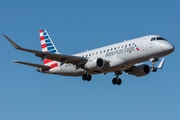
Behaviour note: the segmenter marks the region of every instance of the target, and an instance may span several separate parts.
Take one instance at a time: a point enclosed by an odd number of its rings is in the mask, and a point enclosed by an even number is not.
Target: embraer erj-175
[[[43,63],[42,65],[40,64],[28,63],[30,62],[15,61],[13,62],[35,67],[36,67],[38,72],[44,73],[55,74],[65,76],[82,76],[83,81],[90,81],[93,77],[90,75],[97,74],[101,74],[101,73],[105,74],[110,72],[114,72],[115,76],[112,80],[113,85],[120,85],[123,81],[118,77],[124,72],[138,77],[148,75],[150,71],[155,72],[159,69],[162,69],[165,60],[163,57],[162,59],[157,67],[155,67],[155,63],[162,57],[168,55],[174,51],[174,46],[163,37],[156,35],[150,35],[114,44],[83,52],[71,55],[67,55],[59,53],[47,32],[45,29],[40,30],[40,40],[42,51],[34,50],[21,47],[10,39],[10,38],[3,34],[3,35],[16,49],[35,54],[35,56],[40,57]],[[152,62],[152,67],[141,62],[149,61]]]

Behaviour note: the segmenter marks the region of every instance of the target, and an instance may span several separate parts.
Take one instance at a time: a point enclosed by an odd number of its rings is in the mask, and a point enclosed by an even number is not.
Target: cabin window
[[[106,52],[104,49],[104,54]]]
[[[98,52],[95,53],[98,54]]]
[[[116,47],[113,49],[116,50]]]
[[[131,46],[131,44],[128,45]]]
[[[114,48],[111,48],[111,52],[113,49]]]
[[[94,56],[94,53],[93,54]]]
[[[102,53],[102,51],[99,52]]]
[[[118,46],[118,50],[120,47],[121,46]]]
[[[91,56],[91,54],[88,55]]]
[[[106,51],[109,52],[109,49]]]

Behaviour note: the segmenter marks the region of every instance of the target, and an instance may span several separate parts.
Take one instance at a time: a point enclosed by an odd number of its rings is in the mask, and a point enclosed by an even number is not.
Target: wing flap
[[[25,65],[34,67],[39,68],[49,68],[51,67],[43,65],[32,63],[20,61],[14,61],[12,62],[17,63]]]
[[[87,58],[80,57],[76,56],[65,55],[61,54],[51,54],[47,53],[45,56],[45,58],[51,59],[57,61],[61,62],[61,64],[68,63],[75,64],[79,64],[83,62],[84,63],[88,62],[87,61]]]

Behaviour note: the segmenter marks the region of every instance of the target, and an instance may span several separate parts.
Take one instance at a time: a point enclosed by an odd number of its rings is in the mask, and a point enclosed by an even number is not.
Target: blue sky
[[[179,72],[179,60],[180,20],[180,13],[179,0],[170,1],[166,0],[153,0],[149,1],[139,0],[134,1],[126,0],[96,0],[92,1],[78,0],[70,0],[66,1],[56,0],[52,1],[44,0],[19,0],[15,1],[9,0],[1,0],[0,8],[1,8],[0,32],[7,35],[20,45],[24,47],[40,50],[39,34],[38,29],[46,28],[59,51],[65,54],[71,54],[98,47],[150,34],[157,34],[163,36],[176,46],[175,52],[166,57],[164,68],[156,73],[151,73],[147,76],[138,78],[130,75],[126,76],[124,73],[121,77],[123,81],[122,86],[116,86],[112,85],[111,80],[114,76],[112,72],[106,75],[101,74],[93,76],[92,82],[83,82],[80,77],[67,77],[52,75],[48,75],[39,73],[33,68],[13,63],[10,61],[17,60],[26,61],[36,63],[40,63],[40,59],[31,54],[15,50],[1,35],[1,60],[0,64],[1,68],[0,89],[0,119],[5,120],[37,120],[41,119],[46,120],[57,120],[61,119],[70,120],[74,119],[83,120],[101,119],[106,120],[112,119],[113,120],[117,119],[128,120],[132,119],[139,120],[168,120],[172,119],[176,120],[180,119],[180,84],[178,72]]]

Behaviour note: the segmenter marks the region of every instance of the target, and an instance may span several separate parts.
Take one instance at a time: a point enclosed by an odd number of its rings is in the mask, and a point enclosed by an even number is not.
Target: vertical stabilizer
[[[59,53],[56,48],[54,44],[47,31],[45,30],[47,29],[42,29],[40,30],[39,31],[40,37],[41,47],[43,52],[48,52],[58,54]],[[43,64],[49,66],[51,67],[49,68],[53,68],[58,66],[58,62],[53,60],[48,59],[44,58],[46,59],[43,59]]]
[[[54,53],[58,53],[58,52],[53,42],[48,33],[45,29],[42,29],[38,32],[40,32],[40,38],[42,51],[47,52]]]

